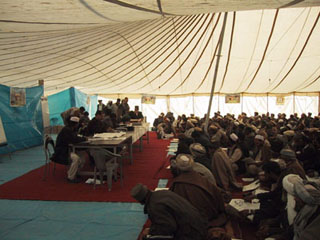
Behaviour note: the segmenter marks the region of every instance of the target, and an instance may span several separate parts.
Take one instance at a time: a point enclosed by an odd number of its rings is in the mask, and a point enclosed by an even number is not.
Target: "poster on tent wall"
[[[26,104],[26,90],[25,88],[21,88],[11,87],[10,90],[10,106],[13,107],[18,107],[25,106]]]
[[[151,95],[143,95],[141,99],[141,103],[144,104],[155,104],[156,97]]]
[[[225,103],[227,104],[234,103],[232,104],[236,103],[240,103],[240,94],[227,94],[225,97]]]
[[[285,101],[285,98],[282,96],[277,96],[276,99],[276,105],[284,105]]]

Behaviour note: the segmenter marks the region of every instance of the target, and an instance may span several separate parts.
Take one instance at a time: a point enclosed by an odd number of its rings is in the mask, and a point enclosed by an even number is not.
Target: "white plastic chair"
[[[94,190],[96,186],[97,172],[99,172],[99,178],[101,183],[103,183],[103,177],[106,173],[107,177],[107,181],[108,191],[111,191],[112,185],[112,181],[113,177],[117,180],[118,169],[120,166],[120,177],[121,185],[123,184],[122,181],[122,156],[118,154],[113,153],[105,149],[91,149],[90,152],[91,156],[93,157],[95,162],[94,173],[94,184],[93,182],[94,188]]]

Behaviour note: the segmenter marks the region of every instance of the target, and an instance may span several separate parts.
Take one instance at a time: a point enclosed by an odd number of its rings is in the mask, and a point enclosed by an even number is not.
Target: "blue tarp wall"
[[[0,84],[0,115],[2,120],[5,133],[7,141],[7,145],[0,147],[0,154],[4,154],[42,144],[43,140],[42,134],[43,132],[43,121],[42,117],[41,96],[43,96],[43,86],[39,86],[30,88],[26,88],[26,105],[17,107],[10,107],[10,87]]]
[[[61,92],[48,96],[48,104],[50,116],[50,126],[64,125],[60,114],[66,110],[72,107],[80,107],[82,106],[88,111],[91,118],[94,116],[97,109],[97,95],[91,96],[86,94],[80,91],[73,87]]]

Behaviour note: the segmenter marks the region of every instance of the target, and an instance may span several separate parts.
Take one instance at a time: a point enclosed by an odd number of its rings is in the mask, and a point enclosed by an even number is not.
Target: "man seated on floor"
[[[246,164],[247,172],[248,175],[253,177],[257,176],[261,171],[262,173],[262,168],[261,170],[262,165],[271,159],[271,152],[270,147],[268,143],[263,135],[257,134],[254,139],[254,147],[252,150],[252,156],[243,160]]]
[[[295,240],[310,240],[319,239],[320,209],[320,186],[315,182],[309,182],[301,178],[297,175],[289,174],[282,180],[283,187],[287,193],[287,213],[289,224],[292,224],[291,232],[285,239],[293,238]]]
[[[170,190],[176,193],[182,197],[188,200],[193,206],[197,208],[202,216],[209,221],[209,227],[221,227],[226,223],[227,219],[225,211],[224,202],[220,191],[217,186],[209,182],[206,178],[202,176],[197,172],[193,170],[193,166],[194,162],[191,155],[184,154],[180,154],[175,158],[176,164],[176,173],[174,177],[171,185]]]
[[[214,138],[210,141],[212,142],[212,146],[211,150],[213,153],[211,164],[211,170],[217,182],[217,185],[226,191],[229,191],[237,189],[239,190],[242,189],[242,185],[236,181],[234,170],[232,168],[232,163],[226,152],[222,149],[220,145],[220,141],[213,137]]]
[[[189,148],[195,162],[197,162],[203,165],[209,169],[211,172],[211,161],[208,157],[207,152],[204,146],[199,143],[194,143],[189,146]]]
[[[275,218],[280,215],[280,214],[284,209],[284,203],[281,198],[282,196],[282,186],[280,178],[281,174],[281,169],[278,163],[274,162],[267,162],[261,167],[264,172],[266,180],[275,186],[273,190],[269,192],[257,194],[246,195],[244,198],[246,201],[250,201],[255,198],[259,199],[260,203],[260,209],[255,212],[253,222],[258,225],[264,220],[268,219]]]
[[[55,151],[51,159],[54,162],[65,165],[70,165],[69,169],[67,173],[67,180],[71,183],[79,183],[81,180],[77,178],[77,174],[78,170],[82,168],[87,159],[89,159],[89,156],[86,151],[78,151],[75,153],[69,153],[69,144],[75,144],[87,140],[87,137],[78,137],[76,128],[77,129],[79,121],[79,118],[74,116],[70,118],[69,122],[66,126],[62,128],[57,137]]]
[[[143,239],[153,239],[162,240],[166,239],[183,240],[206,240],[207,232],[207,223],[206,219],[202,217],[197,209],[185,199],[177,194],[169,190],[151,191],[144,185],[138,184],[131,189],[131,196],[139,202],[144,205],[144,213],[147,214],[151,222],[150,228],[146,228],[142,235]]]

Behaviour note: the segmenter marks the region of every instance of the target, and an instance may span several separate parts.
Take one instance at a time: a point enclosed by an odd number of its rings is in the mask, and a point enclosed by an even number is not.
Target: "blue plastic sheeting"
[[[4,129],[7,140],[7,145],[0,148],[0,154],[3,154],[34,146],[41,144],[43,140],[42,136],[43,128],[42,112],[41,103],[41,97],[43,94],[43,86],[34,87],[30,88],[26,88],[26,105],[17,107],[10,107],[10,87],[2,85],[0,85],[0,115],[2,119]]]
[[[60,114],[68,109],[72,107],[79,107],[83,106],[89,113],[89,116],[94,116],[97,108],[97,96],[91,96],[84,93],[72,87],[68,89],[58,93],[48,96],[48,104],[50,116],[50,125],[53,126],[60,125],[64,125]]]
[[[16,178],[32,170],[44,165],[45,161],[45,157],[43,149],[41,144],[41,146],[34,147],[15,152],[8,155],[0,155],[0,184],[7,182]]]
[[[137,203],[70,202],[7,200],[0,200],[0,240],[48,240],[52,239],[57,240],[71,239],[82,240],[92,239],[97,240],[101,239],[108,240],[136,240],[147,218],[143,213],[143,206]],[[0,156],[0,185],[19,176],[44,164],[45,159],[42,146],[39,146],[12,153],[10,159],[9,155]]]
[[[118,203],[84,202],[65,202],[43,201],[18,201],[0,200],[0,240],[57,240],[73,240],[71,239],[82,240],[136,240],[147,218],[143,213],[143,206],[137,203]]]

